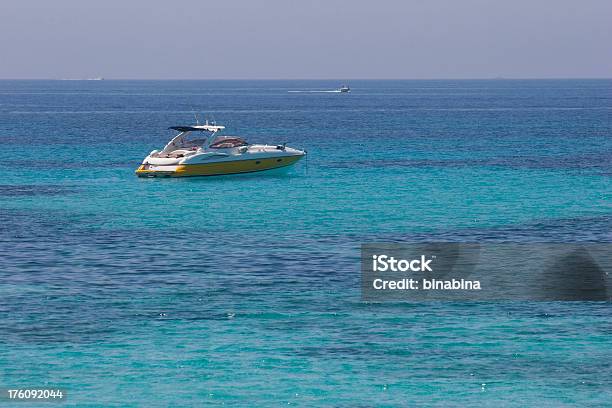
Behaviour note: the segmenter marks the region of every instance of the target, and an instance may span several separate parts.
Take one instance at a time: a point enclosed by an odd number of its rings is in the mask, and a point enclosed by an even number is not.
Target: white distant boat
[[[338,87],[338,91],[342,93],[347,93],[351,91],[349,86],[347,85],[342,85],[339,89]]]

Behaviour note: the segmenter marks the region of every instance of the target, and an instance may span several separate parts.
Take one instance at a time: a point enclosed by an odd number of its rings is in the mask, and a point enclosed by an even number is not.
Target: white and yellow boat
[[[177,126],[169,128],[180,132],[160,151],[154,150],[145,158],[135,173],[140,177],[171,177],[224,175],[255,172],[276,169],[292,165],[305,156],[307,152],[282,145],[272,145],[250,144],[240,137],[232,136],[220,136],[216,135],[226,127],[207,123],[203,125],[183,126]],[[194,131],[205,136],[198,138],[193,137]]]

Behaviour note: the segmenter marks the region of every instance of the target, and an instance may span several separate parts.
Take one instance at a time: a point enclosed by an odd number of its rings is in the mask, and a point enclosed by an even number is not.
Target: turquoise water
[[[351,95],[287,91],[337,88],[336,81],[0,81],[0,318],[0,387],[53,386],[68,390],[67,406],[200,406],[205,403],[236,405],[454,405],[561,406],[608,405],[612,397],[612,328],[608,303],[485,303],[366,304],[359,301],[359,246],[366,241],[499,241],[612,242],[612,80],[483,80],[479,81],[353,81]],[[308,150],[308,157],[285,174],[154,180],[136,178],[132,172],[149,151],[162,147],[172,134],[166,127],[192,123],[194,109],[227,126],[227,133],[246,136],[250,142],[287,143]]]

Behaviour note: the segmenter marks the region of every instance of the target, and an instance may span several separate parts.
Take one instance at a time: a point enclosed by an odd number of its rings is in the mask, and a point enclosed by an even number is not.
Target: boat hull
[[[136,174],[140,177],[182,177],[205,176],[212,176],[236,174],[257,172],[276,169],[289,166],[295,163],[303,157],[303,155],[295,155],[291,156],[262,158],[243,160],[224,161],[209,163],[198,164],[158,165],[159,166],[143,164],[136,170]]]

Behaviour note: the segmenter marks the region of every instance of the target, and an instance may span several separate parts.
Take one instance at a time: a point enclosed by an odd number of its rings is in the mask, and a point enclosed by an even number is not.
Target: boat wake
[[[341,91],[339,90],[290,90],[287,92],[292,93],[341,93]]]

